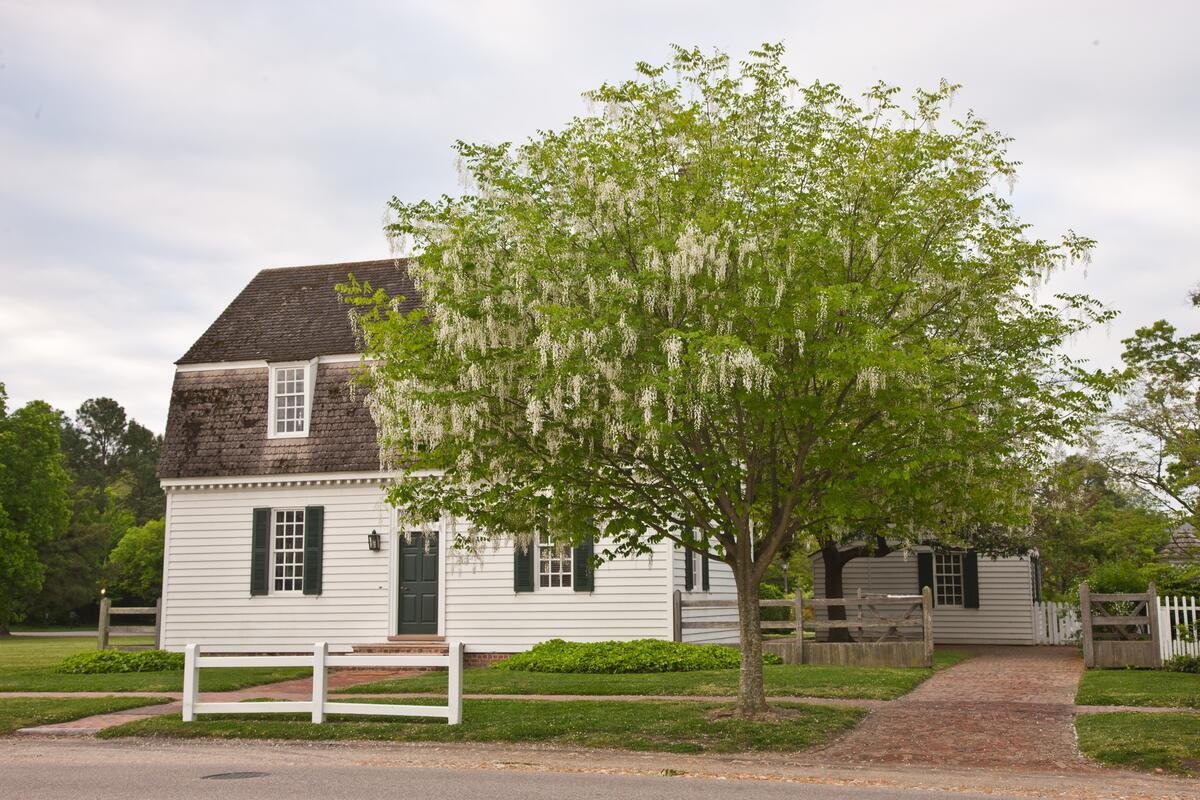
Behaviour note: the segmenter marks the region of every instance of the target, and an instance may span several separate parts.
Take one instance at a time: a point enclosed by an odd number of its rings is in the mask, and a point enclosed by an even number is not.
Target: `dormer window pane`
[[[307,367],[275,368],[274,375],[275,385],[274,430],[276,434],[301,433],[305,432],[305,404],[307,389]]]

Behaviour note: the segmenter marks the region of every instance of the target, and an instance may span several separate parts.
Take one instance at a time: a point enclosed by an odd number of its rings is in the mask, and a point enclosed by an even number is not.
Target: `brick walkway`
[[[861,726],[815,755],[823,761],[864,764],[906,764],[945,767],[1018,767],[1034,770],[1088,769],[1092,766],[1077,752],[1073,723],[1075,712],[1073,700],[1082,669],[1081,657],[1073,649],[1041,647],[972,648],[976,657],[938,673],[908,695],[877,708]]]

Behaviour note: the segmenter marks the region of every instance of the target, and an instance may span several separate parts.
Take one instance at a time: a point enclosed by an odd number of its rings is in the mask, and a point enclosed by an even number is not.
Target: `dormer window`
[[[315,377],[315,362],[302,362],[274,365],[270,369],[270,416],[268,436],[272,438],[308,437],[313,385]]]

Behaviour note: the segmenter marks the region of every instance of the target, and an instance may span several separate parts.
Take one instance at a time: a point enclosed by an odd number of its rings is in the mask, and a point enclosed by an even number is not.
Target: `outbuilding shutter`
[[[572,553],[573,587],[575,592],[590,592],[594,591],[595,576],[592,561],[594,550],[594,542],[590,537],[579,545],[575,546]]]
[[[268,562],[271,518],[271,508],[254,508],[252,520],[252,541],[250,575],[250,596],[264,595],[268,594],[269,578],[269,566]]]
[[[694,570],[694,557],[692,548],[684,547],[685,565],[684,590],[689,591],[693,591],[695,581]]]
[[[322,591],[323,553],[323,524],[324,510],[323,506],[309,506],[305,508],[304,533],[303,594],[308,595],[320,595]]]
[[[979,590],[978,556],[975,550],[967,550],[963,556],[964,608],[978,609],[980,605]]]
[[[518,593],[534,591],[533,562],[533,547],[517,542],[514,547],[514,592]]]
[[[934,577],[933,554],[930,552],[919,552],[917,555],[918,579],[918,594],[927,586],[930,590],[933,604],[936,605],[936,592],[934,588]]]

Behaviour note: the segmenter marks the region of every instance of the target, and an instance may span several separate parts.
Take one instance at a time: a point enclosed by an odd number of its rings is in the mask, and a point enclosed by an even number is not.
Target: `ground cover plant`
[[[450,726],[443,721],[332,716],[326,724],[314,725],[301,715],[253,719],[240,716],[203,717],[189,724],[176,715],[143,719],[100,733],[105,738],[129,736],[293,739],[312,740],[362,739],[392,741],[484,742],[521,742],[570,746],[687,753],[713,753],[759,751],[798,751],[818,746],[856,725],[867,712],[860,709],[789,704],[776,706],[776,715],[760,720],[748,720],[733,716],[731,707],[710,703],[692,703],[589,701],[466,700],[462,725]]]
[[[1200,674],[1159,670],[1131,670],[1087,670],[1082,677],[1076,696],[1076,703],[1083,705],[1111,705],[1200,708]]]
[[[595,674],[552,673],[477,668],[464,670],[464,691],[469,694],[528,694],[686,696],[731,696],[737,693],[738,673],[736,669],[659,673]],[[909,692],[935,671],[919,668],[876,668],[811,665],[766,665],[763,672],[768,696],[800,696],[830,698],[893,699]],[[446,693],[448,676],[443,672],[427,672],[414,676],[348,687],[343,692],[353,694]],[[940,650],[935,657],[936,668],[948,667],[966,658],[964,653]]]
[[[89,674],[67,674],[56,672],[55,667],[66,658],[83,653],[95,652],[95,639],[76,637],[14,637],[0,638],[0,691],[94,691],[115,692],[136,691],[159,692],[182,691],[183,669],[161,671]],[[223,668],[201,670],[201,687],[203,691],[224,691],[305,676],[312,672],[302,668]],[[117,637],[112,641],[116,644],[149,643],[146,637]]]
[[[66,657],[55,666],[53,671],[60,674],[88,674],[171,671],[184,669],[184,654],[158,650],[132,651],[95,650],[79,653]]]
[[[554,638],[492,665],[495,670],[559,673],[657,673],[728,669],[737,669],[742,656],[737,649],[713,644],[693,644],[650,639],[622,642],[613,641],[595,642],[569,642]],[[765,664],[781,664],[783,659],[768,652],[764,657]]]
[[[1077,718],[1076,725],[1080,750],[1088,757],[1107,765],[1151,771],[1162,770],[1191,777],[1200,776],[1200,713],[1163,713],[1120,712],[1082,715]]]
[[[114,712],[147,705],[169,702],[169,698],[124,697],[73,698],[0,698],[0,735],[6,735],[25,727],[64,722],[98,714]]]

